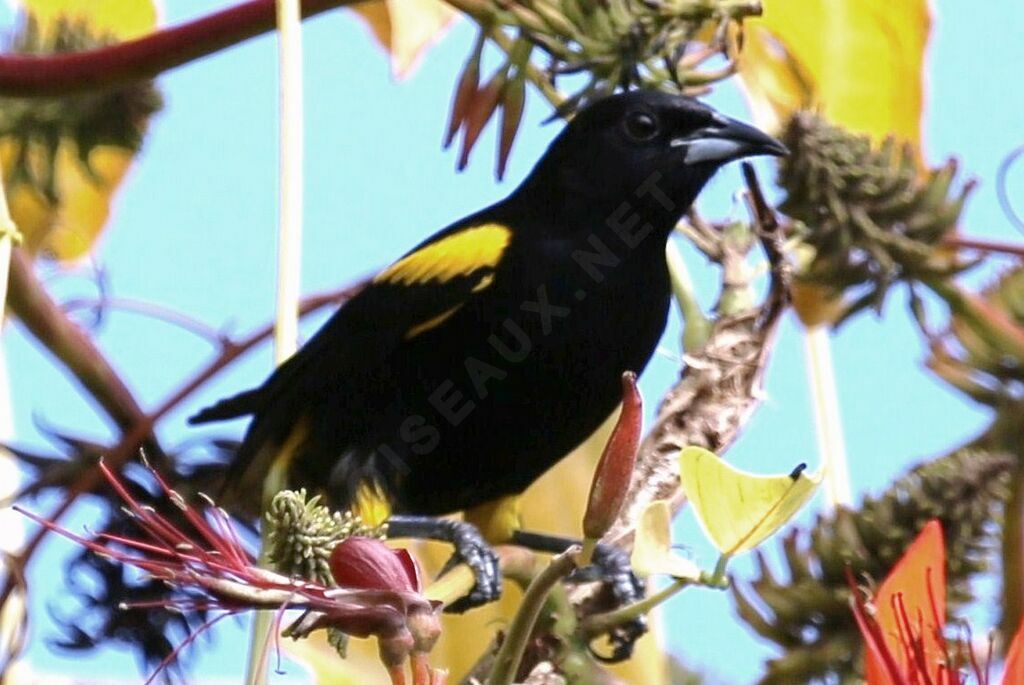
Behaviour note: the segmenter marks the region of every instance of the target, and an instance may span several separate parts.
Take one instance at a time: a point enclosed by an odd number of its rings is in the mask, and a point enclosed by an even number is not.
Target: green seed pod
[[[788,194],[779,209],[808,227],[799,237],[814,250],[814,258],[798,276],[807,281],[847,289],[867,290],[848,302],[839,321],[867,306],[881,307],[888,287],[900,281],[913,281],[950,273],[964,266],[943,243],[955,230],[972,181],[953,189],[958,164],[953,160],[921,175],[918,170],[916,153],[912,147],[889,139],[875,148],[866,136],[852,134],[810,113],[799,113],[792,118],[783,137],[792,155],[780,162],[779,182]]]

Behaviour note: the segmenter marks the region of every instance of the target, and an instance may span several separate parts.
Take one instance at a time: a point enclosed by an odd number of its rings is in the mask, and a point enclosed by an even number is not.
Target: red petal
[[[1020,683],[1024,683],[1024,621],[1022,621],[1011,643],[1007,653],[1004,675],[1002,681],[1003,685],[1014,685]]]
[[[492,77],[474,96],[467,106],[464,122],[465,130],[461,151],[457,166],[458,171],[464,170],[468,163],[469,156],[479,137],[484,128],[496,110],[505,79],[505,72],[499,72]]]
[[[940,682],[940,668],[946,657],[946,647],[942,634],[946,618],[946,562],[942,529],[938,520],[931,520],[924,528],[894,567],[880,587],[874,599],[876,620],[889,652],[894,655],[902,672],[908,681]],[[865,671],[869,682],[888,683],[885,666],[868,652],[866,656]],[[896,607],[902,607],[906,620],[902,620]],[[920,640],[921,647],[916,650],[912,643]],[[921,658],[912,658],[916,652]]]
[[[351,537],[339,542],[332,551],[329,562],[333,577],[340,587],[358,589],[369,589],[419,592],[420,587],[419,570],[415,561],[406,549],[393,549],[379,539],[364,537]]]

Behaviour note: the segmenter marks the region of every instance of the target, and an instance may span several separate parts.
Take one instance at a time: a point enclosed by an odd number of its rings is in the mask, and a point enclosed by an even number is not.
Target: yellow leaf
[[[583,445],[547,473],[525,493],[522,503],[524,525],[530,530],[578,537],[589,488],[596,463],[608,438],[613,421],[609,421]],[[501,601],[458,615],[444,614],[442,634],[430,657],[432,666],[450,669],[450,683],[460,682],[491,642],[497,630],[507,625],[519,604],[521,593],[514,583],[508,583]],[[332,652],[319,661],[316,684],[345,685],[351,681],[365,685],[390,682],[377,658],[377,646],[375,640],[351,640],[348,660],[343,662]],[[607,668],[620,682],[660,684],[668,682],[667,663],[664,651],[660,648],[657,627],[652,625],[650,633],[639,640],[633,658],[623,663]],[[430,578],[452,554],[450,545],[425,542],[411,546],[416,558],[424,563]],[[309,663],[288,641],[281,646],[294,656]]]
[[[661,574],[669,575],[675,578],[697,580],[700,576],[700,570],[693,562],[674,553],[671,548],[671,512],[669,503],[664,500],[656,500],[647,505],[637,523],[631,562],[635,572],[642,576]]]
[[[62,202],[55,207],[34,188],[27,184],[12,184],[11,179],[19,143],[12,138],[0,139],[0,164],[8,188],[11,215],[24,237],[24,248],[32,254],[43,253],[62,261],[79,259],[87,254],[104,227],[109,215],[112,196],[130,167],[134,154],[123,148],[99,145],[90,152],[89,162],[93,172],[91,177],[80,160],[74,143],[66,139],[60,143],[55,161],[55,189]],[[45,154],[41,146],[29,149],[29,163]]]
[[[789,475],[764,476],[747,473],[730,465],[709,451],[698,447],[687,447],[680,452],[679,461],[681,485],[708,537],[723,555],[730,556],[752,549],[783,526],[814,494],[822,479],[821,472],[808,477],[800,467]]]
[[[739,69],[755,115],[762,126],[776,128],[798,107],[809,106],[822,112],[829,120],[848,129],[880,139],[891,134],[920,146],[924,55],[932,21],[927,0],[764,0],[762,18],[745,22],[746,39]]]
[[[424,52],[442,37],[456,16],[455,9],[441,0],[372,0],[360,3],[353,8],[366,22],[379,43],[390,54],[392,71],[396,77],[401,78],[412,74]]]
[[[782,130],[789,115],[797,111],[809,108],[813,99],[813,89],[809,75],[803,71],[800,64],[765,26],[754,26],[745,28],[746,38],[740,57],[740,70],[745,91],[755,120],[764,129],[777,132]]]
[[[8,199],[12,216],[25,238],[24,247],[32,254],[43,253],[63,261],[81,258],[89,252],[108,219],[112,196],[130,167],[134,155],[128,149],[111,146],[97,146],[90,151],[88,161],[92,174],[82,163],[74,141],[63,137],[57,147],[52,166],[54,195],[60,200],[55,204],[30,184],[13,182],[14,169],[22,142],[12,135],[0,140],[0,165],[9,191]],[[35,17],[44,33],[62,17],[87,23],[95,36],[112,36],[125,40],[148,33],[156,27],[158,11],[154,0],[18,0],[15,4]],[[29,143],[24,155],[27,165],[41,178],[49,175],[49,153],[42,144]]]
[[[44,29],[63,16],[73,19],[85,19],[97,33],[107,33],[123,40],[134,38],[152,31],[156,25],[158,12],[154,0],[18,0],[17,4],[31,13]]]

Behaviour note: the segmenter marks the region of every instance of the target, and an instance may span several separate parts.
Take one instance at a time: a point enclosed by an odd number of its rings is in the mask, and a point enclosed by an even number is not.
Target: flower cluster
[[[337,587],[291,577],[259,567],[251,553],[244,546],[225,512],[211,503],[200,510],[187,503],[154,469],[150,472],[165,498],[180,510],[189,529],[176,525],[151,507],[142,505],[129,491],[119,477],[101,462],[98,466],[107,482],[123,501],[126,512],[142,533],[138,538],[102,533],[91,539],[75,534],[24,509],[17,509],[36,522],[117,563],[133,566],[166,583],[173,592],[153,602],[166,608],[183,612],[202,611],[216,613],[172,652],[150,678],[149,683],[201,633],[225,617],[256,609],[278,609],[278,627],[286,610],[301,610],[303,614],[281,633],[298,640],[316,630],[332,628],[356,637],[377,637],[383,662],[396,685],[405,683],[404,665],[410,661],[415,685],[437,685],[445,681],[445,673],[430,667],[426,657],[439,636],[438,604],[422,596],[418,566],[406,550],[394,550],[377,538],[351,537],[336,544],[328,561]]]

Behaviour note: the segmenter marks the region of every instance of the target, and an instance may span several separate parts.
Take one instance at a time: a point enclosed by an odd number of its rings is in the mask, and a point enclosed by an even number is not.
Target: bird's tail
[[[303,448],[308,435],[308,422],[300,421],[290,428],[284,436],[275,435],[274,427],[257,419],[236,451],[227,470],[223,487],[219,495],[221,500],[236,508],[240,507],[256,513],[261,510],[261,501],[264,496],[267,476],[272,472],[277,472],[278,482],[272,483],[278,488],[290,487],[290,474],[292,462]],[[264,506],[270,502],[262,502]]]
[[[188,419],[189,424],[198,424],[230,419],[253,414],[257,412],[263,403],[263,397],[262,388],[256,388],[222,400],[211,406],[203,409]]]

